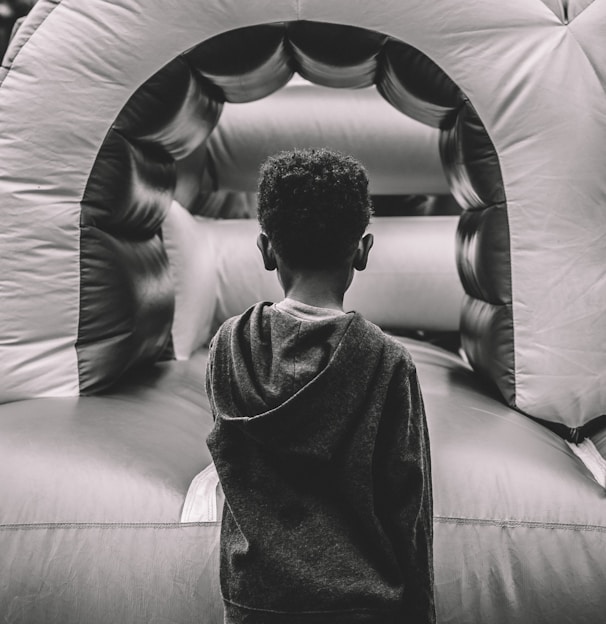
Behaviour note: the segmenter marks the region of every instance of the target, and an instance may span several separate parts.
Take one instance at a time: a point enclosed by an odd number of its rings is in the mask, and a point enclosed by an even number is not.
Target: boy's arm
[[[410,624],[433,624],[435,620],[433,561],[433,509],[429,439],[422,395],[415,367],[409,364],[407,370],[393,376],[388,393],[387,403],[377,442],[377,489],[380,494],[377,507],[387,534],[392,543],[404,583],[403,611]]]

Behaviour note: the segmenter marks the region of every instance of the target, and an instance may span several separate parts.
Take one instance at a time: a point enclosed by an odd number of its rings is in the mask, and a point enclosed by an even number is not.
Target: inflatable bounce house
[[[367,166],[377,212],[372,224],[376,242],[367,271],[357,276],[346,303],[403,341],[416,362],[425,398],[433,456],[436,602],[440,624],[598,624],[606,619],[606,424],[606,213],[606,0],[464,0],[455,3],[408,0],[39,0],[9,41],[0,72],[0,620],[18,624],[193,623],[223,622],[217,572],[221,501],[205,441],[212,422],[203,386],[208,342],[219,323],[259,300],[281,297],[275,275],[264,271],[256,246],[255,187],[259,163],[266,155],[288,147],[326,146],[353,154]]]

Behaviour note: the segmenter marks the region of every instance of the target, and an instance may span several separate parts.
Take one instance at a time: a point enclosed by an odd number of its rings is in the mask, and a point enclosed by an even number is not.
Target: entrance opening
[[[258,25],[229,31],[203,42],[174,59],[143,84],[131,97],[109,130],[91,173],[82,203],[82,224],[95,227],[82,230],[81,265],[87,267],[87,235],[95,238],[89,247],[99,249],[99,230],[118,237],[148,238],[157,236],[174,196],[191,211],[209,216],[253,216],[255,205],[253,189],[221,189],[217,158],[217,126],[224,108],[272,97],[294,79],[307,88],[353,90],[361,94],[371,90],[400,113],[434,130],[443,170],[443,193],[376,193],[374,198],[377,214],[457,213],[463,208],[457,236],[457,267],[465,290],[472,302],[510,303],[510,277],[505,271],[496,282],[484,263],[508,265],[508,233],[505,199],[497,153],[470,100],[434,61],[415,48],[387,35],[356,27],[305,21]],[[86,319],[94,308],[81,305],[78,348],[80,362],[93,358],[81,353],[93,342],[90,337],[79,340],[95,323]],[[471,324],[462,323],[462,340],[476,341],[477,333]],[[482,356],[473,343],[466,350],[474,355],[482,371]],[[87,300],[86,290],[96,288],[82,280],[82,302]],[[361,120],[360,128],[372,128],[375,119]],[[237,170],[238,153],[229,155]],[[263,128],[254,128],[260,141],[263,137]],[[164,339],[145,349],[166,345]],[[149,344],[141,329],[140,343]],[[147,352],[137,354],[144,360],[151,356]],[[486,226],[485,215],[490,214],[490,227]],[[160,323],[157,313],[152,324]],[[88,376],[81,371],[81,382]]]

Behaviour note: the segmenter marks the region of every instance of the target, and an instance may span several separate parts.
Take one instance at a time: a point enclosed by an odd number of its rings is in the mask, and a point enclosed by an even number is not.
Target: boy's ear
[[[361,271],[366,268],[369,254],[374,242],[374,236],[370,233],[366,233],[361,240],[355,254],[353,266],[356,270]]]
[[[268,237],[265,233],[261,232],[257,238],[257,246],[261,253],[263,260],[265,269],[269,271],[273,271],[277,268],[277,264],[274,252]]]

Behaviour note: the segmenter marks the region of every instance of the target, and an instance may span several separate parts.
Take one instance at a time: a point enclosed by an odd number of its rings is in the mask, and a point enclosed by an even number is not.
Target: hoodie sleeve
[[[404,584],[403,611],[410,624],[434,624],[435,618],[433,564],[433,510],[429,440],[422,395],[414,364],[409,360],[396,368],[388,390],[386,407],[378,433],[376,459],[377,490],[377,514],[392,545]]]

